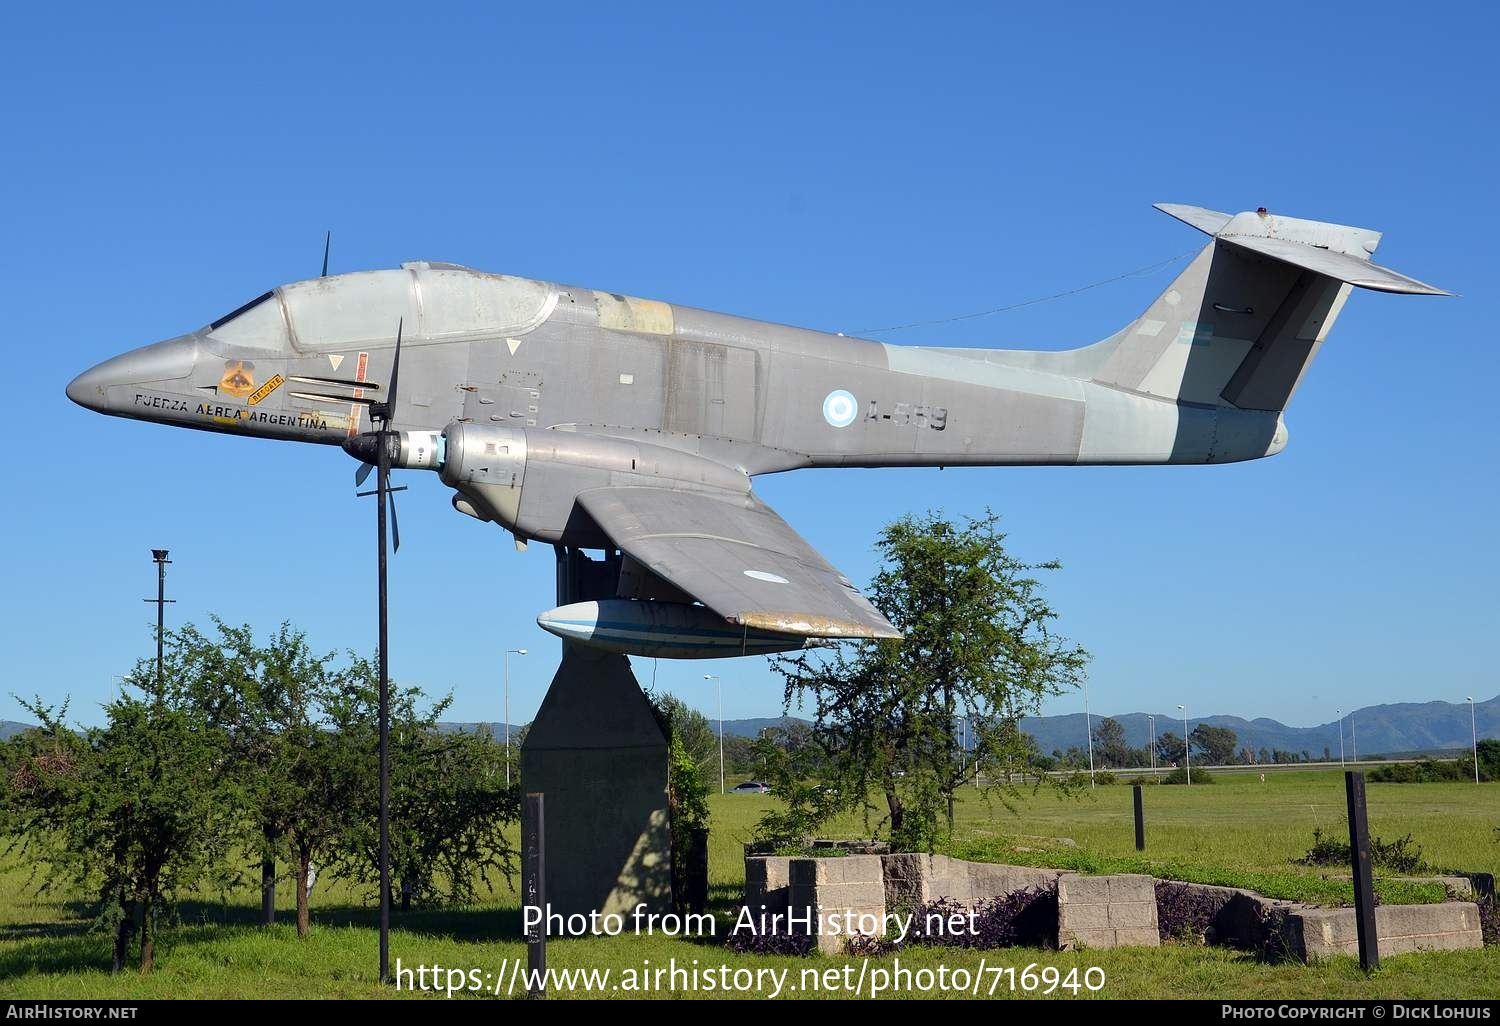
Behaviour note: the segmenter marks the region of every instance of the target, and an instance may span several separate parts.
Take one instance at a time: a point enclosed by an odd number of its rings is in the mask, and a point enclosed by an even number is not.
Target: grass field
[[[109,941],[88,931],[81,906],[60,897],[40,898],[24,884],[29,868],[10,864],[0,876],[0,997],[52,998],[249,997],[433,997],[376,984],[376,918],[360,891],[334,881],[320,881],[315,895],[313,936],[300,942],[290,926],[257,927],[258,895],[248,891],[184,903],[180,925],[164,932],[154,975],[108,974]],[[1278,771],[1261,784],[1255,775],[1226,775],[1210,786],[1147,788],[1147,851],[1143,858],[1134,852],[1130,787],[1112,784],[1077,799],[1029,798],[1012,811],[964,796],[952,846],[955,853],[1065,866],[1086,872],[1134,870],[1181,878],[1252,886],[1268,894],[1336,904],[1350,885],[1322,879],[1323,871],[1291,864],[1312,845],[1312,828],[1343,835],[1343,778],[1335,771]],[[995,977],[994,968],[1028,966],[1104,970],[1104,987],[1079,997],[1397,998],[1492,997],[1500,993],[1500,949],[1392,957],[1368,980],[1350,958],[1311,965],[1268,964],[1232,951],[1173,945],[1160,949],[1063,953],[1030,949],[977,953],[912,948],[898,956],[904,970],[987,968],[980,993],[997,984],[996,996],[1011,996],[1007,977]],[[720,944],[743,885],[741,845],[772,800],[756,796],[715,797],[710,871],[715,909],[721,914],[718,939],[596,938],[553,941],[548,964],[561,969],[612,970],[609,996],[632,996],[636,991],[613,991],[627,972],[670,965],[760,970],[766,988],[775,982],[764,971],[788,972],[782,997],[831,997],[845,992],[808,989],[803,970],[859,969],[860,959],[738,956]],[[1370,786],[1371,831],[1387,839],[1410,833],[1434,868],[1500,873],[1500,785],[1431,784]],[[395,914],[391,960],[478,971],[485,986],[523,953],[517,898],[503,890],[489,906]],[[1441,893],[1385,883],[1382,900],[1438,900]],[[869,960],[866,984],[897,969],[896,955]],[[892,979],[894,995],[912,996],[923,977]],[[863,824],[852,817],[830,832],[855,837]],[[283,910],[289,914],[290,887],[282,887]]]

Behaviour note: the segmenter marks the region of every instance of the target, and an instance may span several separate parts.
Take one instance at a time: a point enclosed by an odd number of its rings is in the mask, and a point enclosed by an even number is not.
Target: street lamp
[[[1095,773],[1092,740],[1092,734],[1087,682],[1086,677],[1083,683],[1085,695],[1086,729],[1087,734],[1091,788],[1095,787]]]
[[[704,674],[702,679],[714,681],[716,685],[718,708],[719,734],[719,751],[721,795],[725,794],[725,781],[723,735],[722,690],[720,676]]]
[[[504,714],[505,746],[506,780],[507,788],[511,783],[511,758],[509,702],[509,683],[508,658],[510,654],[516,654],[523,657],[527,655],[527,650],[523,648],[506,650],[503,657],[504,663]]]
[[[1340,763],[1342,769],[1345,765],[1344,740],[1342,726],[1342,716],[1341,709],[1336,709],[1336,715],[1338,722],[1339,730],[1340,752]]]
[[[1157,774],[1157,766],[1155,756],[1155,744],[1154,715],[1148,715],[1150,737],[1148,748],[1150,763],[1154,779]]]
[[[1177,708],[1183,712],[1184,738],[1184,747],[1186,778],[1187,785],[1191,786],[1191,773],[1190,750],[1188,739],[1188,722],[1184,705],[1178,705]]]
[[[1356,731],[1355,714],[1351,711],[1350,722],[1350,734],[1352,754],[1352,761],[1357,764],[1358,760],[1357,738]]]
[[[1472,696],[1467,696],[1466,700],[1470,707],[1471,715],[1471,729],[1472,747],[1474,759],[1475,779],[1477,785],[1480,781],[1479,774],[1479,763],[1477,753],[1477,730],[1475,718],[1475,711],[1474,700]]]

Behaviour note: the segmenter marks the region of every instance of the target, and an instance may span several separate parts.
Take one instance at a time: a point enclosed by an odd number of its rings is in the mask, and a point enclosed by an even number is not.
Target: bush
[[[1156,881],[1155,892],[1157,905],[1159,934],[1163,941],[1204,942],[1205,934],[1228,899],[1222,895],[1215,894],[1172,881]]]
[[[730,931],[725,940],[726,947],[732,951],[743,954],[806,956],[816,949],[816,940],[812,935],[790,933],[783,926],[780,930],[767,932],[755,931]],[[743,907],[737,921],[746,913]],[[757,914],[751,911],[750,916],[753,920]]]
[[[975,905],[971,931],[967,916],[962,921],[964,927],[955,933],[947,930],[950,915],[968,913],[968,906],[950,899],[941,899],[918,907],[915,911],[909,936],[909,943],[933,946],[975,949],[989,949],[1022,945],[1033,946],[1052,946],[1056,941],[1057,891],[1055,884],[1047,887],[1027,888]]]
[[[1187,767],[1178,767],[1161,778],[1161,784],[1189,784]],[[1191,785],[1215,783],[1215,778],[1206,770],[1194,766],[1191,770]]]
[[[1428,758],[1412,763],[1397,763],[1379,767],[1368,772],[1367,780],[1371,782],[1390,783],[1430,783],[1472,779],[1472,757],[1467,762],[1467,771],[1457,760],[1435,760]]]
[[[1420,873],[1430,869],[1422,858],[1422,848],[1412,842],[1412,835],[1408,834],[1389,843],[1384,842],[1378,836],[1371,839],[1371,857],[1372,867],[1403,874]],[[1306,865],[1323,866],[1350,866],[1352,857],[1350,844],[1332,837],[1325,838],[1319,829],[1314,829],[1314,847],[1299,862]]]

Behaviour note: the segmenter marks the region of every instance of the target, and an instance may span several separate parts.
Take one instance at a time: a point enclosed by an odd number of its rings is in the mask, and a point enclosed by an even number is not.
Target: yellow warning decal
[[[285,378],[278,373],[269,379],[249,396],[248,404],[252,406],[257,405],[284,383]]]

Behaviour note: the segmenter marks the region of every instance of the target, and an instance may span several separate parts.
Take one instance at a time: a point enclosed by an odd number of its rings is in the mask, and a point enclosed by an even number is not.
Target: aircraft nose
[[[150,383],[165,383],[187,377],[191,374],[196,356],[196,344],[191,338],[181,337],[154,344],[113,357],[79,374],[67,385],[66,392],[69,399],[83,407],[100,412],[109,412],[109,391],[112,387]]]

